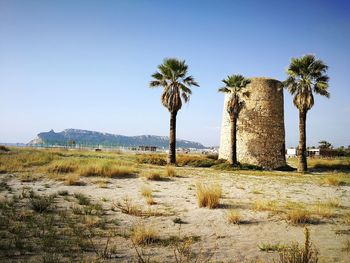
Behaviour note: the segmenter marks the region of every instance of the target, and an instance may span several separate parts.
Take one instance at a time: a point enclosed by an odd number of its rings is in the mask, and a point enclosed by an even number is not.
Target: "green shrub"
[[[278,263],[317,263],[318,261],[318,251],[313,247],[311,242],[310,239],[310,234],[308,228],[305,227],[304,232],[305,240],[304,247],[300,247],[299,243],[294,243],[290,246],[289,247],[282,250],[279,254],[279,259]]]
[[[0,145],[0,151],[7,152],[9,152],[11,150],[7,147],[2,145]]]
[[[30,204],[33,210],[39,213],[47,212],[50,208],[54,201],[55,197],[54,195],[46,196],[45,195],[41,196],[36,195],[33,193],[32,193],[29,199],[30,200]]]
[[[213,159],[210,159],[205,156],[186,155],[179,155],[177,159],[177,163],[179,166],[183,166],[202,167],[211,167],[216,164],[217,164],[217,161]]]
[[[141,164],[149,164],[154,165],[165,166],[167,163],[166,159],[164,155],[154,154],[142,154],[137,156],[136,161]]]
[[[82,205],[90,205],[90,201],[89,197],[88,197],[85,195],[80,193],[76,193],[75,192],[74,197],[77,198],[79,204]]]

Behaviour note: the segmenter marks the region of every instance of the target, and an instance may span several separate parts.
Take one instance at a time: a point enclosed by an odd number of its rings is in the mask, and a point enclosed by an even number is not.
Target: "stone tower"
[[[266,169],[274,169],[286,165],[285,156],[285,139],[284,114],[283,89],[280,88],[280,82],[276,80],[268,78],[251,78],[251,83],[246,87],[250,97],[245,98],[245,106],[240,113],[237,124],[238,128],[237,135],[237,158],[240,163],[246,163],[260,166]],[[228,159],[230,152],[230,120],[227,112],[226,107],[230,94],[225,94],[224,108],[223,113],[219,154],[219,158]]]

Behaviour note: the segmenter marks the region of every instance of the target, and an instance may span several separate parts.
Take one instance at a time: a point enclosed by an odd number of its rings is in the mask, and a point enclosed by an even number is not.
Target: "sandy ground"
[[[29,187],[40,193],[52,193],[62,190],[68,190],[70,195],[74,193],[83,193],[90,196],[93,201],[100,202],[104,198],[103,206],[107,211],[108,217],[117,219],[120,223],[120,231],[127,231],[141,222],[156,229],[160,236],[165,238],[171,236],[195,236],[200,238],[193,246],[193,251],[200,254],[200,262],[209,259],[214,262],[254,262],[259,259],[270,263],[279,256],[277,252],[271,253],[260,251],[259,244],[266,243],[274,243],[289,244],[293,241],[304,242],[303,227],[291,225],[287,222],[283,213],[274,214],[268,211],[256,211],[253,207],[254,202],[258,200],[276,200],[280,207],[289,202],[296,202],[310,205],[331,199],[338,199],[342,205],[334,210],[338,216],[334,218],[321,218],[320,223],[309,225],[311,240],[318,250],[320,262],[350,262],[350,253],[344,250],[345,242],[350,239],[350,227],[345,224],[342,215],[350,211],[350,186],[324,186],[306,177],[300,178],[293,176],[262,176],[242,175],[205,168],[177,168],[178,177],[162,181],[149,181],[141,177],[118,179],[108,179],[109,183],[105,189],[92,182],[101,178],[82,178],[87,184],[83,186],[67,186],[60,182],[46,179],[33,182],[21,182],[13,175],[7,183],[16,191],[20,191],[24,187]],[[165,216],[140,217],[123,214],[118,208],[112,209],[113,204],[127,197],[147,210],[148,206],[140,193],[141,186],[149,186],[153,191],[156,204],[152,205],[151,209],[169,214]],[[196,197],[196,185],[199,182],[209,183],[213,182],[221,184],[223,192],[223,196],[220,207],[215,209],[199,208]],[[140,248],[145,255],[159,262],[173,261],[173,247],[151,245]],[[135,257],[135,251],[130,241],[120,236],[117,240],[118,261],[127,261]],[[240,212],[243,223],[236,225],[227,223],[227,213],[230,207]],[[181,218],[185,223],[180,225],[173,222],[174,218]],[[3,197],[8,198],[2,191]]]

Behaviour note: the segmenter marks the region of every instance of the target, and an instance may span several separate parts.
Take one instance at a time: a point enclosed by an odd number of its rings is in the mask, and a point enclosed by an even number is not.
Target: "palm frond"
[[[314,104],[314,98],[312,92],[314,92],[323,96],[329,97],[328,86],[329,77],[325,74],[328,68],[323,61],[317,59],[314,55],[309,54],[299,58],[292,58],[289,66],[287,70],[288,78],[283,82],[283,86],[288,89],[291,94],[294,95],[293,104],[299,109],[303,109],[310,110]]]
[[[165,58],[162,64],[158,66],[159,72],[154,73],[152,76],[153,79],[150,83],[150,87],[160,87],[160,86],[164,88],[161,98],[162,103],[170,112],[177,111],[182,108],[182,102],[181,97],[185,103],[188,102],[192,93],[190,86],[199,86],[192,76],[187,76],[188,67],[186,64],[185,60],[181,60],[174,58]]]

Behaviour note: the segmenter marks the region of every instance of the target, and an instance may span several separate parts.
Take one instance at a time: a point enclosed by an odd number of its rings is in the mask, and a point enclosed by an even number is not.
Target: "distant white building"
[[[286,156],[289,157],[293,157],[297,156],[297,149],[295,148],[287,148]]]
[[[316,156],[320,156],[321,151],[319,150],[321,149],[307,149],[307,156],[311,157]]]
[[[319,149],[313,149],[309,148],[308,150],[307,148],[307,156],[309,157],[320,156],[321,154],[321,150]],[[297,155],[297,149],[295,148],[288,148],[286,152],[286,157],[296,157]]]

